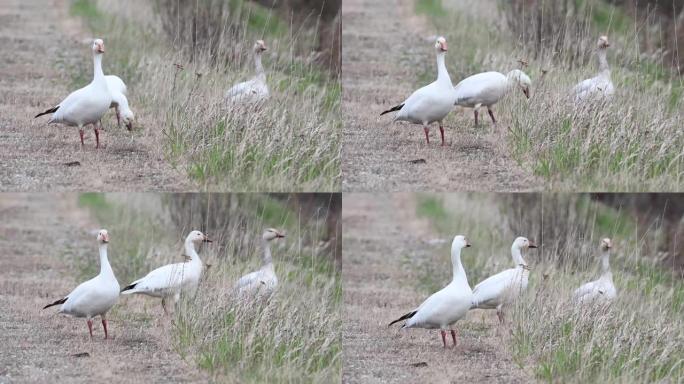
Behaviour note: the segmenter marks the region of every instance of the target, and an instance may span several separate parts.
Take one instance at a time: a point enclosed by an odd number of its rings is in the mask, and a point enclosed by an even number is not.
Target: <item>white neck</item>
[[[272,262],[272,258],[269,241],[267,240],[262,239],[263,255],[263,265],[271,264]]]
[[[599,65],[599,71],[601,75],[610,77],[610,69],[607,61],[606,54],[606,50],[604,49],[599,49],[597,54]]]
[[[264,75],[265,77],[265,74],[261,59],[261,51],[255,51],[254,56],[256,74],[259,75]]]
[[[451,253],[453,272],[452,282],[456,282],[458,280],[464,281],[466,285],[468,284],[467,277],[464,269],[462,265],[460,256],[461,248],[452,248]]]
[[[611,274],[609,261],[610,251],[608,250],[604,250],[603,252],[602,250],[601,262],[601,266],[602,274],[604,275]]]
[[[451,86],[453,86],[445,64],[445,52],[439,51],[437,54],[437,62],[438,76],[437,81],[447,83]]]
[[[188,255],[191,259],[191,262],[201,262],[200,258],[195,249],[195,245],[194,244],[191,240],[186,240],[185,245],[185,252],[187,257]]]
[[[94,76],[93,80],[95,81],[99,81],[104,82],[105,80],[102,68],[102,54],[98,53],[93,54],[94,72]]]
[[[520,248],[514,245],[511,249],[511,254],[516,267],[521,266],[527,266],[527,264],[523,258],[522,253]]]
[[[105,275],[114,276],[113,271],[108,260],[107,251],[107,244],[105,243],[100,243],[99,247],[100,261],[101,266],[100,275]]]

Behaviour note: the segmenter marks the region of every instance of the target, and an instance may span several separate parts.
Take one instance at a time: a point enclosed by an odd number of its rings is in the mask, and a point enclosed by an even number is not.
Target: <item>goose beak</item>
[[[528,100],[530,97],[530,92],[528,88],[524,88],[523,91],[523,92]]]
[[[128,131],[132,131],[133,128],[132,123],[133,122],[128,122],[125,124],[128,130]]]
[[[205,235],[203,239],[203,243],[204,242],[212,243],[213,242],[209,237]]]
[[[465,247],[471,247],[471,244],[468,242],[467,241]]]
[[[538,248],[536,244],[534,242],[530,241],[529,242],[528,248]]]
[[[276,238],[285,238],[285,234],[281,233],[282,232],[277,232],[276,234]]]
[[[447,43],[445,41],[444,43],[440,43],[440,46],[441,50],[445,52],[448,51]]]

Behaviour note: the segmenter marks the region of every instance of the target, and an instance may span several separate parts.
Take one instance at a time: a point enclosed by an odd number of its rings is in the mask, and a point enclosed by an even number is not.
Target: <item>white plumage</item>
[[[236,284],[236,288],[240,294],[249,294],[260,293],[269,294],[275,290],[278,284],[278,280],[274,269],[270,247],[270,243],[272,240],[286,237],[283,233],[275,229],[269,228],[262,234],[263,260],[263,265],[259,270],[245,275],[240,278]]]
[[[129,131],[132,130],[132,123],[134,120],[134,114],[130,108],[127,98],[127,88],[122,79],[114,75],[107,75],[105,77],[112,99],[110,107],[115,109],[118,124],[120,125],[122,120]]]
[[[166,265],[149,272],[146,276],[131,283],[122,290],[122,294],[142,294],[154,297],[162,298],[162,307],[167,314],[166,300],[171,298],[174,304],[179,300],[181,294],[188,294],[193,297],[197,290],[203,270],[203,265],[196,250],[196,246],[203,242],[212,242],[209,238],[201,232],[196,230],[191,232],[186,238],[184,245],[185,255],[189,260],[185,262]]]
[[[83,134],[84,136],[83,127],[91,124],[93,125],[96,138],[96,148],[99,148],[99,122],[112,103],[112,99],[102,69],[102,55],[104,52],[104,42],[100,39],[95,39],[92,48],[93,52],[94,74],[92,82],[85,87],[77,90],[68,95],[65,99],[56,106],[35,116],[36,118],[46,114],[53,113],[48,123],[60,123],[65,125],[78,127],[82,145],[84,145]]]
[[[469,285],[465,271],[462,265],[460,255],[462,248],[471,246],[468,241],[463,235],[456,235],[452,243],[451,257],[453,272],[452,282],[441,290],[433,294],[416,309],[391,322],[389,326],[399,321],[406,320],[402,328],[413,328],[440,329],[444,347],[446,348],[446,330],[450,330],[454,345],[456,345],[456,335],[451,326],[464,316],[470,308],[472,299],[472,291]]]
[[[473,296],[471,308],[490,309],[496,309],[500,322],[504,321],[503,312],[503,307],[511,302],[526,290],[528,283],[529,269],[525,261],[522,256],[522,250],[538,247],[534,243],[524,237],[517,237],[511,247],[511,254],[515,267],[511,269],[505,270],[488,278],[476,285],[473,289]]]
[[[608,238],[601,239],[601,258],[602,274],[599,279],[585,284],[579,287],[574,293],[573,298],[576,302],[583,303],[590,303],[599,302],[604,303],[612,301],[618,294],[612,280],[612,274],[610,270],[609,258],[612,247],[612,241]]]
[[[268,49],[263,40],[257,40],[254,46],[254,57],[256,76],[250,80],[236,84],[226,92],[225,97],[229,104],[252,105],[258,105],[267,100],[270,95],[266,80],[266,76],[261,59],[262,53]]]
[[[91,339],[92,337],[92,318],[97,316],[101,317],[102,322],[105,334],[105,339],[108,338],[106,314],[118,301],[120,287],[118,282],[109,263],[107,253],[107,245],[109,241],[109,236],[107,231],[104,229],[98,232],[97,239],[99,243],[99,249],[101,269],[99,274],[95,277],[79,285],[70,293],[65,297],[44,307],[43,309],[56,305],[62,304],[58,312],[76,317],[86,317]]]
[[[447,51],[447,43],[444,37],[438,37],[435,45],[437,60],[438,77],[436,81],[415,91],[402,103],[392,108],[381,113],[381,115],[392,112],[398,111],[393,120],[394,121],[407,121],[414,124],[422,124],[427,142],[429,145],[429,125],[435,122],[439,123],[442,145],[445,144],[442,121],[453,108],[455,97],[453,90],[453,85],[449,76],[445,63],[445,55]]]
[[[597,46],[597,56],[599,64],[599,74],[592,78],[584,80],[577,84],[573,89],[573,93],[575,97],[575,102],[580,103],[586,101],[591,101],[606,100],[612,97],[614,93],[614,87],[611,78],[611,72],[607,61],[606,54],[607,49],[610,45],[606,36],[601,36],[598,41]]]

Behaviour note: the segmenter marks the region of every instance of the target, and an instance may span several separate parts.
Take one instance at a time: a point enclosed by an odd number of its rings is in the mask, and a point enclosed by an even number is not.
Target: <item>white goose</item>
[[[601,36],[597,43],[597,55],[599,66],[599,74],[593,78],[587,79],[577,84],[573,89],[573,93],[575,96],[575,102],[578,103],[583,101],[609,99],[614,93],[614,87],[611,78],[611,72],[606,57],[606,53],[607,49],[610,45],[606,36]]]
[[[529,100],[530,95],[531,79],[521,70],[516,69],[511,71],[506,75],[493,71],[476,74],[468,77],[461,81],[454,87],[456,100],[455,105],[474,109],[475,124],[477,127],[478,121],[478,109],[482,106],[486,107],[493,123],[497,124],[491,107],[499,101],[511,90],[516,87],[520,88]]]
[[[407,121],[414,124],[422,124],[427,142],[429,145],[429,125],[438,121],[441,137],[442,145],[445,145],[444,132],[442,121],[453,108],[455,97],[453,90],[453,86],[445,64],[445,55],[447,51],[447,43],[445,37],[438,37],[435,44],[438,74],[436,81],[415,91],[404,102],[381,113],[383,115],[391,112],[398,111],[393,120],[394,121]]]
[[[127,94],[127,88],[122,79],[114,75],[107,75],[105,77],[112,99],[110,107],[115,109],[118,124],[120,128],[122,118],[128,130],[132,130],[132,124],[134,120],[134,115],[130,107],[126,96]]]
[[[473,289],[473,297],[471,309],[479,308],[482,309],[496,309],[498,318],[502,324],[504,320],[503,307],[511,302],[524,292],[528,284],[529,268],[522,256],[522,250],[526,250],[529,248],[538,248],[533,242],[524,237],[517,237],[511,247],[511,254],[516,267],[503,271],[488,278],[476,285]]]
[[[196,247],[203,242],[212,242],[209,238],[200,231],[194,230],[186,237],[184,245],[185,253],[185,257],[190,259],[184,262],[166,265],[149,272],[146,276],[133,282],[122,289],[121,294],[142,294],[154,297],[158,297],[162,298],[162,307],[167,315],[166,299],[172,298],[174,305],[180,298],[181,293],[189,293],[192,297],[196,293],[202,273],[203,267],[202,261],[196,251]]]
[[[108,333],[106,315],[107,311],[113,307],[118,300],[120,287],[109,263],[107,255],[107,245],[109,241],[109,236],[107,230],[103,229],[98,232],[97,239],[99,243],[99,249],[101,269],[99,275],[81,284],[64,298],[47,305],[42,309],[61,304],[59,312],[76,317],[86,317],[90,336],[93,337],[92,324],[93,326],[92,318],[96,316],[100,316],[106,339],[108,338]]]
[[[266,76],[261,59],[262,53],[268,49],[263,40],[257,40],[253,48],[256,73],[255,77],[248,81],[242,82],[235,85],[228,90],[225,95],[225,99],[230,103],[249,104],[259,104],[269,98],[269,90],[266,81]]]
[[[468,240],[462,235],[456,235],[452,243],[451,254],[453,273],[452,282],[441,290],[433,294],[416,309],[391,322],[388,326],[403,320],[407,320],[401,328],[411,328],[440,329],[444,348],[447,348],[446,337],[446,329],[450,330],[454,346],[456,345],[456,333],[451,326],[459,320],[464,317],[470,308],[472,297],[472,291],[469,285],[465,271],[462,265],[460,254],[463,247],[470,247]]]
[[[269,293],[277,288],[278,280],[275,274],[270,247],[270,243],[272,240],[286,237],[283,233],[275,229],[269,228],[262,234],[263,260],[263,265],[259,270],[245,275],[240,278],[236,284],[236,288],[240,294],[258,292]]]
[[[102,39],[95,39],[92,46],[94,67],[94,76],[92,82],[85,87],[77,90],[68,95],[67,98],[54,107],[36,115],[35,118],[48,114],[53,113],[48,123],[61,123],[70,126],[77,126],[79,129],[81,144],[84,145],[84,134],[83,127],[91,124],[93,125],[96,138],[96,148],[99,148],[99,122],[110,106],[112,102],[112,98],[109,92],[106,80],[102,70],[102,55],[105,51]]]
[[[617,296],[617,292],[612,280],[612,275],[609,262],[610,254],[612,247],[612,241],[608,238],[603,238],[600,245],[601,251],[601,264],[602,274],[599,279],[585,284],[580,287],[574,292],[573,299],[577,302],[581,303],[602,302],[610,302]]]

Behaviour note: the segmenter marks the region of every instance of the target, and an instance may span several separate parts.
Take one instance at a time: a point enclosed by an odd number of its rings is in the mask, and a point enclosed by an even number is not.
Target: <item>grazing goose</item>
[[[609,99],[614,93],[614,87],[611,78],[611,72],[606,57],[607,49],[610,45],[606,36],[601,36],[597,43],[597,55],[599,66],[599,74],[593,78],[587,79],[577,84],[573,89],[573,93],[575,96],[575,102],[578,103],[583,101],[594,100]]]
[[[132,124],[134,119],[134,115],[128,104],[127,96],[127,88],[125,84],[118,76],[112,75],[105,76],[112,100],[110,107],[115,109],[118,126],[120,127],[122,118],[128,130],[132,131]]]
[[[488,278],[476,285],[473,289],[473,297],[471,309],[479,308],[482,309],[496,309],[500,323],[503,323],[504,319],[502,308],[520,295],[526,288],[528,284],[529,268],[522,256],[522,250],[526,250],[529,248],[538,248],[533,242],[524,237],[517,237],[511,247],[511,253],[515,266],[514,268],[503,271]]]
[[[601,264],[602,274],[599,279],[585,284],[580,287],[574,292],[573,299],[577,302],[581,303],[600,302],[610,302],[617,296],[617,292],[612,280],[612,275],[609,262],[610,254],[612,247],[612,241],[608,238],[603,238],[600,243],[601,255]]]
[[[463,247],[470,247],[468,240],[462,235],[456,235],[452,243],[451,257],[453,272],[452,282],[441,290],[433,294],[418,307],[412,311],[391,322],[388,327],[400,321],[407,320],[401,328],[411,328],[440,329],[444,348],[447,348],[446,337],[446,329],[450,330],[454,346],[456,345],[456,333],[452,327],[455,322],[464,317],[470,308],[472,297],[472,291],[469,285],[465,271],[462,265],[460,254]]]
[[[109,263],[107,253],[107,245],[109,241],[109,236],[107,230],[103,229],[98,232],[97,239],[99,243],[99,249],[101,269],[99,275],[79,285],[69,294],[65,297],[43,307],[45,309],[52,306],[62,304],[58,312],[77,317],[85,317],[87,321],[90,337],[93,338],[92,323],[92,317],[100,316],[106,339],[108,338],[108,332],[106,316],[107,311],[113,307],[118,300],[120,287]]]
[[[427,142],[429,145],[429,125],[438,121],[441,137],[442,145],[445,145],[444,132],[442,121],[453,108],[455,98],[454,97],[453,86],[445,64],[445,55],[447,51],[447,43],[445,37],[438,37],[435,44],[437,63],[438,76],[436,81],[415,91],[404,102],[381,113],[383,115],[391,112],[398,111],[393,120],[394,121],[407,121],[414,124],[422,124]]]
[[[112,99],[102,69],[102,56],[105,51],[103,40],[99,39],[95,39],[92,46],[94,67],[94,76],[92,82],[85,87],[77,90],[68,95],[67,98],[54,107],[36,115],[35,118],[51,113],[53,114],[47,123],[61,123],[70,126],[77,126],[79,129],[81,144],[84,145],[84,134],[83,127],[92,123],[96,138],[96,148],[99,148],[99,122],[112,103]]]
[[[197,254],[196,247],[203,242],[212,242],[209,238],[200,231],[194,230],[186,237],[184,245],[185,252],[184,256],[189,259],[182,263],[169,264],[156,269],[150,272],[144,277],[131,283],[120,292],[123,294],[142,294],[154,297],[158,297],[162,298],[162,304],[165,314],[169,314],[165,303],[168,298],[172,299],[174,304],[179,300],[181,293],[189,293],[192,297],[195,294],[200,280],[203,268],[202,262]]]
[[[245,275],[240,278],[236,284],[236,288],[239,293],[251,293],[258,292],[271,293],[277,286],[278,280],[275,274],[269,242],[275,239],[286,237],[283,233],[275,229],[269,228],[262,234],[263,260],[263,265],[259,270]]]
[[[457,84],[454,88],[456,100],[455,105],[474,109],[475,126],[478,126],[478,109],[482,106],[486,107],[493,123],[497,124],[491,106],[501,100],[511,89],[518,86],[529,100],[530,95],[531,79],[521,70],[516,69],[511,71],[506,75],[493,71],[476,74],[466,78]]]
[[[232,104],[236,103],[243,104],[259,104],[269,98],[269,90],[266,81],[266,77],[264,69],[262,65],[261,57],[263,52],[268,50],[263,40],[257,40],[253,48],[256,76],[250,80],[235,85],[228,90],[225,95],[225,99]]]

